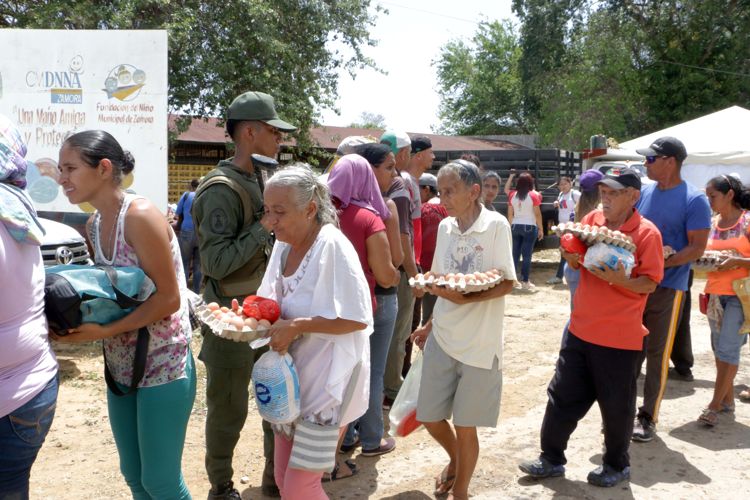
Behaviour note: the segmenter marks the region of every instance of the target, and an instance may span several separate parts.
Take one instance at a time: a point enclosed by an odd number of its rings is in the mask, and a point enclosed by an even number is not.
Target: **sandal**
[[[718,422],[718,412],[710,409],[711,408],[705,408],[699,417],[698,422],[702,423],[707,426],[714,427]]]
[[[337,462],[333,469],[330,473],[324,473],[321,479],[324,482],[332,482],[337,480],[341,480],[353,477],[360,471],[357,466],[352,460],[348,459],[344,460],[344,464],[349,468],[351,474],[345,475],[340,475],[340,464]]]
[[[446,466],[440,474],[440,475],[435,478],[435,488],[433,492],[435,496],[444,496],[448,494],[453,487],[455,480],[455,474],[448,475],[448,466]]]

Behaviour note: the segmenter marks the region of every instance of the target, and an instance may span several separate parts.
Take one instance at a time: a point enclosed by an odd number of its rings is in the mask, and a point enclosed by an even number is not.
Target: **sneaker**
[[[538,457],[540,458],[519,464],[519,469],[526,474],[532,477],[537,478],[557,477],[565,474],[565,466],[560,464],[557,465],[553,464],[543,457]]]
[[[362,449],[361,455],[366,457],[370,457],[377,456],[389,453],[395,449],[396,445],[396,440],[391,437],[387,437],[389,438],[382,439],[379,447],[374,449]]]
[[[563,282],[562,278],[556,276],[547,280],[546,283],[547,284],[553,285],[562,284]]]
[[[533,283],[526,281],[527,282],[522,282],[521,286],[523,291],[530,293],[534,293],[537,292],[536,287]]]
[[[676,367],[671,367],[668,371],[668,378],[688,382],[694,381],[694,376],[689,368],[687,371],[680,372]]]
[[[603,464],[588,474],[587,479],[588,483],[600,487],[612,487],[624,480],[628,480],[630,477],[630,468],[626,467],[619,472],[607,464]]]
[[[233,488],[233,481],[229,481],[220,485],[212,487],[208,494],[207,500],[241,500],[241,496],[237,489]]]
[[[636,442],[649,442],[653,440],[655,436],[655,425],[649,416],[643,415],[644,416],[637,417],[635,422],[632,436],[632,440]]]

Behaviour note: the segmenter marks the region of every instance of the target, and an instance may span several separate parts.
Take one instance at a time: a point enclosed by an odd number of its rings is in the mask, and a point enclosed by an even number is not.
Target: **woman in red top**
[[[395,299],[391,308],[375,290],[393,288],[399,281],[400,275],[392,259],[386,225],[390,221],[395,221],[398,216],[394,205],[391,209],[381,194],[383,186],[387,186],[393,176],[395,161],[388,147],[384,146],[388,156],[374,170],[367,158],[356,154],[346,155],[337,162],[328,177],[328,185],[335,205],[339,210],[339,222],[341,230],[353,244],[358,254],[369,285],[373,303],[374,332],[370,336],[370,396],[368,409],[362,417],[349,424],[343,443],[342,450],[352,450],[361,442],[363,456],[377,456],[392,451],[396,444],[393,438],[383,439],[382,404],[384,368],[395,317]],[[352,475],[357,470],[351,461],[345,461]],[[339,469],[338,477],[350,475]],[[384,207],[378,210],[375,206]]]
[[[708,313],[712,347],[714,352],[717,371],[713,397],[707,408],[703,410],[698,420],[708,426],[715,426],[720,412],[734,412],[734,398],[733,394],[734,380],[738,369],[741,347],[747,340],[747,334],[741,330],[745,319],[743,306],[734,289],[733,284],[736,280],[747,278],[750,273],[750,213],[745,209],[750,208],[750,193],[744,189],[740,180],[732,176],[722,175],[710,180],[706,187],[706,193],[713,211],[718,214],[713,221],[707,246],[707,250],[732,250],[739,256],[726,258],[719,266],[718,271],[708,273],[705,292],[710,295]]]

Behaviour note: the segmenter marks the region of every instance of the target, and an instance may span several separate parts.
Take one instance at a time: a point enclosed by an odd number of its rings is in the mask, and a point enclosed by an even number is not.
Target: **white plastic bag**
[[[590,247],[586,253],[584,259],[583,266],[590,270],[593,267],[601,267],[605,265],[616,270],[618,262],[622,262],[625,269],[625,275],[629,277],[635,265],[635,261],[633,253],[620,247],[601,242]]]
[[[261,356],[254,365],[252,373],[252,379],[257,406],[262,418],[273,424],[288,424],[296,421],[300,414],[300,389],[298,376],[291,356],[287,353],[282,356],[274,351],[268,351]]]
[[[422,351],[420,351],[413,362],[393,404],[389,414],[390,426],[389,434],[394,437],[404,437],[418,428],[421,424],[416,419],[417,403],[421,379],[423,359]]]

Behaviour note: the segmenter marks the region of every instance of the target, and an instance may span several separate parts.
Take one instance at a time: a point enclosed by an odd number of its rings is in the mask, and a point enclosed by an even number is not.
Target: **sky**
[[[381,74],[371,69],[359,70],[353,80],[344,70],[339,75],[338,106],[340,114],[330,110],[322,110],[322,124],[332,126],[346,126],[359,121],[363,112],[383,115],[387,128],[394,128],[408,132],[429,133],[438,125],[439,96],[437,90],[436,63],[442,46],[454,39],[470,40],[476,31],[478,23],[483,20],[515,19],[511,10],[511,0],[374,0],[390,12],[379,14],[375,26],[371,28],[371,36],[379,41],[377,47],[366,47],[365,55],[373,59],[378,67],[388,73]]]

